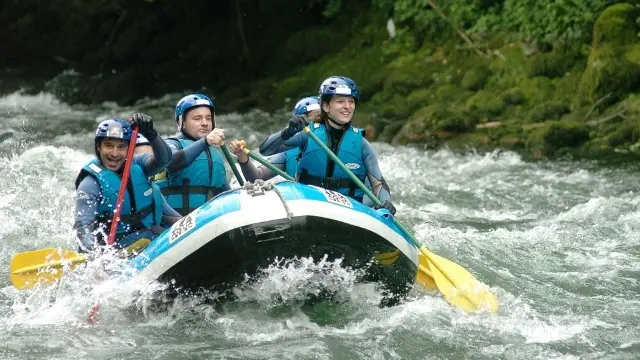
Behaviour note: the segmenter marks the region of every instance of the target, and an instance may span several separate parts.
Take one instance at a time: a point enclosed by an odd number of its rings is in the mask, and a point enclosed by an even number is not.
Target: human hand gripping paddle
[[[426,267],[420,261],[419,271],[430,276],[435,282],[436,287],[440,290],[446,300],[454,306],[469,312],[473,312],[481,310],[488,310],[495,313],[498,309],[498,304],[496,296],[488,290],[486,286],[480,282],[470,273],[459,265],[431,252],[419,243],[408,230],[393,217],[394,222],[426,259]],[[327,154],[359,187],[378,207],[382,203],[307,126],[304,130]]]
[[[64,273],[62,269],[66,264],[72,271],[78,264],[88,261],[88,256],[69,250],[53,248],[39,250],[20,253],[16,254],[12,259],[10,265],[10,278],[14,287],[20,290],[32,287],[40,283],[50,283],[55,281],[61,277]],[[107,243],[110,246],[114,243],[125,193],[130,174],[130,169],[133,158],[137,136],[139,130],[137,126],[134,126],[124,166],[120,188]]]
[[[240,149],[249,157],[257,161],[261,164],[282,177],[287,180],[291,181],[295,181],[295,179],[284,171],[274,166],[265,158],[252,152],[247,148],[246,149],[246,144],[244,140],[240,140],[239,143]]]

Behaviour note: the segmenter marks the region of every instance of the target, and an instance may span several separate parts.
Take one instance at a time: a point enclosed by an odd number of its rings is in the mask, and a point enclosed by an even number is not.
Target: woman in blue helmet
[[[166,140],[173,154],[166,169],[166,178],[156,181],[170,206],[182,215],[186,215],[220,193],[230,189],[224,164],[224,159],[219,148],[224,139],[224,131],[215,128],[214,103],[210,98],[202,94],[191,94],[180,99],[175,109],[175,118],[179,132],[177,136]]]
[[[119,248],[126,247],[142,239],[149,241],[163,230],[162,225],[173,223],[181,216],[167,205],[160,194],[147,179],[162,170],[169,161],[170,151],[163,139],[158,136],[151,118],[144,114],[138,113],[133,115],[128,122],[118,118],[110,118],[101,122],[97,127],[94,139],[94,150],[97,157],[84,165],[76,180],[76,201],[74,226],[80,246],[80,252],[92,251],[96,245],[105,245],[110,229],[110,225],[116,205],[130,138],[132,134],[131,124],[138,126],[140,131],[149,142],[153,150],[153,154],[144,153],[135,155],[131,165],[129,182],[122,206],[120,220],[117,230],[115,246]]]
[[[243,146],[239,140],[233,140],[229,145],[230,151],[234,153],[238,158],[243,174],[248,181],[254,181],[257,179],[267,180],[276,176],[276,173],[264,166],[255,167],[249,160],[247,155],[242,150]],[[290,121],[306,125],[309,122],[316,122],[320,120],[320,105],[318,97],[305,97],[297,102],[294,108],[292,117]],[[301,152],[299,148],[294,148],[287,151],[276,154],[270,161],[272,165],[284,171],[295,179],[298,163],[301,157]],[[277,141],[281,136],[280,132],[270,136],[263,144],[273,141]],[[282,131],[289,131],[287,129]]]
[[[363,130],[355,127],[351,123],[359,97],[359,89],[352,79],[342,76],[332,76],[323,81],[319,90],[321,113],[320,123],[312,124],[311,129],[340,159],[363,182],[368,181],[374,193],[382,202],[381,206],[395,215],[395,208],[391,202],[389,188],[381,173],[375,151],[369,142],[365,139]],[[369,205],[373,204],[341,168],[336,166],[321,148],[302,131],[304,125],[292,119],[286,129],[279,133],[281,138],[260,149],[262,154],[266,155],[298,148],[303,153],[297,169],[297,181],[306,184],[314,185],[336,191]]]

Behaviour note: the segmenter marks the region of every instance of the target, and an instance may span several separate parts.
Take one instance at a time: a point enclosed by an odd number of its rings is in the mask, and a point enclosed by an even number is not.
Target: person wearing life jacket
[[[351,122],[359,99],[359,90],[357,85],[352,79],[342,76],[331,76],[323,81],[319,90],[321,117],[320,123],[313,124],[310,128],[362,182],[368,181],[373,192],[382,203],[378,208],[385,208],[394,215],[396,210],[390,199],[390,190],[380,171],[376,153],[370,143],[365,139],[363,130],[353,126]],[[336,166],[324,151],[302,130],[305,126],[295,126],[290,122],[289,131],[280,132],[280,140],[269,145],[268,151],[279,152],[299,147],[302,154],[297,170],[296,180],[301,183],[317,186],[336,191],[371,206],[374,202],[367,197],[340,167]],[[290,134],[299,131],[294,135]],[[278,146],[279,141],[282,145]]]
[[[111,223],[116,206],[130,139],[133,131],[131,125],[138,126],[139,130],[149,140],[154,154],[141,153],[134,156],[130,169],[130,176],[122,203],[120,220],[118,224],[115,243],[115,248],[126,248],[144,240],[146,244],[154,238],[163,230],[163,225],[168,225],[178,220],[180,215],[168,206],[163,206],[164,202],[158,189],[149,182],[148,178],[162,170],[169,161],[170,151],[163,139],[157,135],[152,119],[145,114],[135,113],[128,122],[118,118],[110,118],[99,123],[96,130],[94,140],[94,149],[96,157],[83,166],[75,182],[76,190],[75,220],[74,227],[81,252],[93,251],[97,245],[104,245],[109,235]]]
[[[166,139],[172,153],[164,178],[155,181],[166,198],[169,205],[182,215],[188,214],[222,192],[230,189],[224,162],[224,158],[219,148],[224,139],[224,133],[222,129],[215,128],[214,102],[204,94],[190,94],[179,100],[175,108],[175,118],[179,132],[177,136]]]
[[[315,122],[320,120],[320,106],[318,97],[312,96],[303,98],[297,102],[293,110],[291,118],[289,122],[289,127],[282,131],[289,131],[294,134],[298,131],[294,130],[301,125],[303,129],[310,122]],[[258,179],[267,180],[274,177],[278,174],[263,165],[256,167],[249,160],[247,155],[242,151],[243,147],[242,143],[236,139],[229,143],[229,150],[236,155],[245,179],[252,182]],[[299,148],[294,148],[287,151],[278,153],[270,159],[270,163],[276,167],[284,171],[295,179],[298,163],[302,154]],[[277,133],[272,135],[264,141],[261,147],[281,137],[281,133]]]

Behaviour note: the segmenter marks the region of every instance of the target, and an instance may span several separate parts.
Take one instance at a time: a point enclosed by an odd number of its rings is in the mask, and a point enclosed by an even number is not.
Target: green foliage
[[[518,105],[524,103],[525,99],[525,96],[523,92],[520,88],[515,87],[504,91],[500,96],[505,104],[512,105]]]
[[[518,39],[554,45],[559,42],[580,48],[582,44],[587,43],[591,37],[590,29],[599,13],[609,5],[624,2],[620,0],[560,0],[548,1],[526,0],[501,0],[497,1],[477,0],[462,0],[434,1],[448,19],[444,20],[425,0],[371,0],[371,5],[379,12],[393,14],[393,18],[399,31],[397,41],[402,43],[404,36],[408,36],[406,29],[411,29],[410,34],[420,34],[425,39],[442,38],[443,30],[455,37],[451,25],[467,30],[468,33],[493,34],[500,32],[515,34]],[[342,4],[342,0],[330,0],[326,2],[324,15],[331,17],[338,13]]]
[[[549,101],[536,106],[532,109],[529,115],[532,122],[540,122],[546,120],[554,120],[558,119],[563,115],[571,111],[569,105],[561,102],[555,101]]]
[[[491,74],[491,71],[485,66],[476,66],[467,71],[461,81],[461,85],[463,89],[476,91],[482,89],[485,85],[487,81]]]

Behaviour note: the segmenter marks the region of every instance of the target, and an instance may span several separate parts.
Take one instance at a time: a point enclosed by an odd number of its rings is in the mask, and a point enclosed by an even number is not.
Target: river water
[[[452,308],[438,295],[415,289],[402,304],[384,309],[378,306],[381,295],[372,284],[355,284],[356,274],[336,263],[317,264],[306,262],[265,269],[261,279],[236,286],[237,302],[212,302],[210,297],[182,297],[162,311],[152,311],[147,289],[162,287],[115,279],[99,281],[95,268],[68,277],[58,286],[17,292],[10,284],[8,267],[12,254],[48,247],[74,248],[72,235],[73,183],[80,166],[92,157],[92,134],[97,122],[112,114],[126,117],[137,110],[151,114],[163,136],[175,132],[171,109],[181,94],[143,100],[128,109],[107,103],[95,107],[68,106],[48,94],[28,95],[16,93],[0,97],[0,136],[13,134],[0,144],[0,359],[491,359],[640,359],[640,193],[638,189],[639,165],[612,165],[568,161],[529,163],[509,152],[455,154],[447,150],[429,151],[374,143],[384,175],[390,184],[398,216],[430,250],[460,264],[493,289],[499,299],[500,309],[497,314],[466,314]],[[261,113],[218,115],[217,126],[226,130],[227,138],[242,137],[254,148],[267,133],[285,125],[285,111],[272,115]],[[330,300],[313,298],[315,289],[328,287],[339,296]],[[87,323],[87,313],[93,304],[101,305],[96,324]]]

